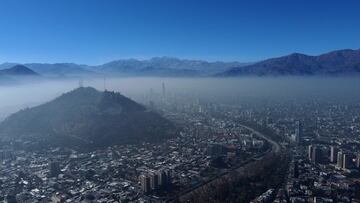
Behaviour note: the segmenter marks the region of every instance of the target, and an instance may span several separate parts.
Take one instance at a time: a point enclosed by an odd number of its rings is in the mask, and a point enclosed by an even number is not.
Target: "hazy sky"
[[[246,62],[276,56],[284,55],[293,52],[300,52],[308,54],[317,54],[336,49],[351,48],[355,49],[360,48],[360,0],[288,0],[284,1],[268,0],[259,1],[219,0],[77,0],[0,0],[0,62],[71,62],[91,64],[98,64],[120,58],[147,58],[155,56],[173,56],[183,58],[193,58],[211,60],[236,60]]]

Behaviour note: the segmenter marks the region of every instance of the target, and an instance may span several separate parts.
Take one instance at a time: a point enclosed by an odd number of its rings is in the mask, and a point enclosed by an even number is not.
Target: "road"
[[[251,131],[256,135],[269,142],[272,146],[272,151],[276,153],[278,153],[279,152],[281,148],[279,144],[270,138],[266,136],[258,131],[250,127],[240,124],[238,125],[240,126],[247,129]]]
[[[173,197],[170,201],[168,200],[167,202],[171,202],[171,200],[178,199],[178,197],[180,201],[188,199],[191,193],[197,190],[201,190],[202,187],[206,187],[206,185],[211,184],[229,175],[230,172],[227,172],[215,178],[196,187],[189,190],[184,191],[179,194],[174,198]],[[275,141],[271,139],[272,138],[266,136],[262,133],[252,128],[242,124],[237,124],[240,126],[246,129],[247,129],[253,133],[257,136],[269,142],[272,146],[272,148],[270,152],[276,153],[280,152],[281,148],[279,144]],[[242,170],[248,165],[252,163],[254,161],[249,161],[251,162],[248,162],[242,166],[233,170],[233,171],[242,172],[244,172]],[[262,159],[266,154],[265,154],[260,158]]]

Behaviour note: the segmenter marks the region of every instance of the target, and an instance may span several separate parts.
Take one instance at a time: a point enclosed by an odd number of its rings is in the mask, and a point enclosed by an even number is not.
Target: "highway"
[[[230,171],[223,174],[222,174],[217,177],[198,186],[194,188],[184,191],[177,195],[176,196],[175,198],[171,198],[171,200],[166,201],[169,202],[173,202],[171,201],[179,198],[180,202],[185,201],[189,198],[192,192],[196,192],[196,190],[201,190],[202,187],[206,187],[206,185],[211,184],[223,178],[225,178],[229,175]],[[247,129],[253,133],[257,136],[269,142],[272,146],[271,151],[269,152],[276,153],[280,152],[281,148],[279,144],[277,142],[266,136],[262,133],[252,128],[242,124],[237,124],[240,126],[246,129]],[[233,170],[232,171],[243,172],[242,170],[248,165],[252,163],[253,163],[253,161],[249,161],[243,165]],[[267,153],[265,153],[259,160],[263,158]]]
[[[272,146],[272,152],[278,153],[279,152],[281,148],[279,144],[270,138],[266,136],[258,131],[250,127],[240,124],[238,125],[240,126],[247,129],[251,131],[256,135],[261,138],[269,142]]]

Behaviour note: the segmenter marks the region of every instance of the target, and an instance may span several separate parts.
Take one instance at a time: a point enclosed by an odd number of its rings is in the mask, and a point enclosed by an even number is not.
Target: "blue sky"
[[[156,56],[171,56],[183,58],[230,61],[234,60],[246,62],[298,52],[314,55],[333,50],[347,48],[360,49],[360,1],[340,0],[262,0],[237,1],[226,0],[89,0],[0,0],[0,62],[72,62],[88,64],[99,64],[116,59],[129,58],[135,58],[144,59]]]

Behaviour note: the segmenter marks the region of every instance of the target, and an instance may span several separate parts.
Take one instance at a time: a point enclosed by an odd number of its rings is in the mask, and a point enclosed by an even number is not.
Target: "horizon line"
[[[111,60],[109,60],[106,62],[95,64],[90,64],[74,62],[13,62],[7,61],[1,62],[0,66],[1,65],[8,64],[12,64],[16,65],[18,64],[22,65],[38,63],[36,64],[71,64],[89,66],[99,66],[116,61],[125,60],[134,60],[143,62],[158,58],[166,58],[182,60],[197,61],[202,61],[210,63],[222,62],[225,63],[238,63],[247,64],[260,62],[268,59],[277,58],[294,54],[301,54],[309,56],[318,56],[329,53],[339,51],[343,51],[347,50],[356,51],[360,50],[360,48],[355,49],[349,48],[344,48],[342,49],[331,50],[318,54],[308,54],[300,52],[291,52],[285,55],[269,57],[257,60],[242,61],[238,60],[212,60],[197,58],[190,58],[173,56],[169,56],[163,55],[163,56],[141,57],[135,57],[119,58]]]

